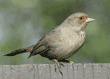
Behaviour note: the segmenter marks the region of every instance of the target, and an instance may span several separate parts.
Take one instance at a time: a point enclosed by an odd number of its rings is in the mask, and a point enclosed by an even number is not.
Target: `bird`
[[[88,23],[95,20],[95,19],[88,17],[89,16],[85,13],[81,12],[78,12],[74,13],[67,17],[67,19],[66,19],[58,26],[54,28],[48,33],[43,36],[38,42],[37,44],[24,48],[18,49],[8,54],[3,55],[6,56],[13,56],[24,53],[29,52],[30,52],[30,54],[28,58],[29,58],[38,54],[42,56],[43,57],[45,57],[54,62],[55,64],[58,68],[61,73],[61,66],[65,67],[64,66],[62,62],[64,62],[72,64],[75,62],[67,60],[67,58],[71,57],[73,55],[83,46],[86,39],[86,36],[85,29]]]

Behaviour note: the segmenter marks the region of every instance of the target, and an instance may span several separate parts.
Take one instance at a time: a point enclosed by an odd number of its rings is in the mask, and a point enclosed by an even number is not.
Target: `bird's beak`
[[[86,22],[90,22],[96,20],[92,18],[88,18],[87,17]]]

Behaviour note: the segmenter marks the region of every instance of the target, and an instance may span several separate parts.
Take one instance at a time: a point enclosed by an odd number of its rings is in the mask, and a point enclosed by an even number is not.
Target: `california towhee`
[[[11,52],[11,53],[4,55],[7,56],[12,56],[23,53],[28,52],[30,52],[30,56],[27,58],[31,58],[29,57],[39,54],[42,56],[47,58],[51,60],[57,65],[60,72],[61,72],[60,69],[61,69],[61,65],[64,66],[61,62],[67,62],[73,64],[73,62],[68,60],[65,60],[74,54],[81,48],[85,41],[86,37],[85,28],[88,23],[92,21],[94,21],[94,19],[90,18],[89,18],[87,14],[80,12],[76,12],[78,13],[75,13],[71,15],[62,23],[58,26],[56,27],[52,30],[39,40],[37,44],[26,48],[22,48]]]

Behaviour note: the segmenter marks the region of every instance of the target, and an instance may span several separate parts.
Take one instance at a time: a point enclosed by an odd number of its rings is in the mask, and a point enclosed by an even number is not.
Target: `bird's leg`
[[[52,60],[55,64],[55,72],[56,70],[56,64],[58,68],[60,73],[62,74],[61,70],[61,66],[65,67],[64,66],[64,64],[63,63],[58,61],[59,60],[54,59]]]
[[[64,62],[71,64],[75,64],[74,63],[73,61],[65,60],[65,59],[61,61]]]
[[[69,61],[69,64],[74,64],[74,62],[73,61]]]
[[[62,69],[61,68],[62,65],[64,68],[64,64],[63,63],[58,61],[59,60],[53,59],[53,62],[57,65],[58,69]]]

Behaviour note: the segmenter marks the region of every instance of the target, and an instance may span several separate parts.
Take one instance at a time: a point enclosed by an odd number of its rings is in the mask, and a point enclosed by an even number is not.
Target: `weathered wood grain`
[[[65,66],[66,67],[61,67],[61,70],[63,74],[62,76],[57,67],[56,68],[56,72],[55,69],[55,64],[32,64],[16,65],[0,65],[0,79],[110,79],[110,63],[88,63],[84,64],[78,63],[76,63],[72,65],[68,64],[64,64]]]

